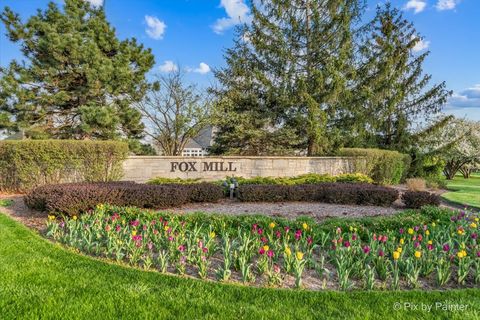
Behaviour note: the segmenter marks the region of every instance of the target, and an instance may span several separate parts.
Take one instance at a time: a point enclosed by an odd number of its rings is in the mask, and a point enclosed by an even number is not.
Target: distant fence
[[[124,173],[123,180],[127,180],[139,182],[144,182],[154,177],[179,178],[200,178],[206,180],[215,180],[222,179],[228,176],[239,176],[247,178],[259,176],[268,177],[285,177],[311,173],[336,175],[355,172],[359,164],[364,167],[365,158],[345,157],[239,157],[235,156],[223,157],[175,157],[153,156],[131,156],[124,163]]]

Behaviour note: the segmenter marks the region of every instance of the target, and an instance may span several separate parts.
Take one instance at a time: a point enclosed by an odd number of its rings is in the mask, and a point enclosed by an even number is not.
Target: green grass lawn
[[[472,177],[468,179],[464,179],[461,175],[457,175],[454,180],[447,181],[447,186],[450,191],[442,195],[446,200],[462,205],[467,205],[473,207],[480,208],[480,174],[476,174],[471,176]]]
[[[196,319],[200,318],[215,319],[323,319],[327,318],[390,319],[480,319],[480,289],[444,291],[362,292],[314,292],[244,287],[237,285],[227,285],[147,272],[112,264],[77,254],[50,242],[5,215],[0,214],[0,319],[150,319],[175,318]],[[467,305],[466,311],[446,311],[436,308],[435,302]],[[418,311],[403,307],[408,303],[417,305]],[[422,306],[434,305],[430,311],[421,311]],[[400,310],[395,310],[395,303],[400,303]]]

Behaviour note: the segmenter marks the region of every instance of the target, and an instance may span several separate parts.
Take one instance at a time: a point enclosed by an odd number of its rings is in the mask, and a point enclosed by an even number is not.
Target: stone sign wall
[[[270,177],[285,177],[311,173],[338,175],[344,173],[354,173],[357,162],[365,159],[346,157],[175,157],[153,156],[131,156],[124,162],[124,175],[123,180],[129,181],[144,182],[154,177],[177,178],[201,178],[205,180],[215,180],[222,179],[228,176],[235,176],[248,178],[257,176]]]

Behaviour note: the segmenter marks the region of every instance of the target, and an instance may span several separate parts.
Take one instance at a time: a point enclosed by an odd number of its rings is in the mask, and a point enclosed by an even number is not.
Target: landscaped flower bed
[[[311,289],[332,288],[346,290],[354,288],[374,289],[379,288],[385,289],[469,287],[480,284],[480,247],[478,243],[479,214],[464,212],[454,212],[449,222],[444,219],[431,223],[419,225],[405,225],[395,230],[382,232],[372,232],[357,224],[325,230],[322,225],[312,223],[259,218],[258,223],[241,220],[215,218],[206,223],[199,223],[200,219],[163,213],[157,213],[131,208],[118,208],[100,205],[90,214],[59,220],[54,216],[49,217],[47,236],[88,254],[104,257],[145,269],[155,269],[165,273],[194,276],[212,280],[241,282],[259,286],[304,287]]]

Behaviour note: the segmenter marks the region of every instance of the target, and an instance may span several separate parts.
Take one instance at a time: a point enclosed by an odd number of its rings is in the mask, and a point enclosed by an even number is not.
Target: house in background
[[[200,131],[198,135],[194,138],[188,141],[183,151],[182,152],[182,156],[189,157],[195,157],[208,156],[209,150],[213,143],[214,128],[212,126],[208,126]]]

